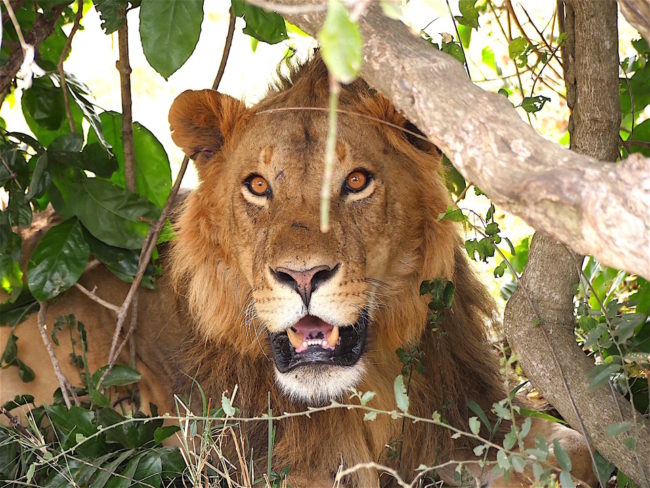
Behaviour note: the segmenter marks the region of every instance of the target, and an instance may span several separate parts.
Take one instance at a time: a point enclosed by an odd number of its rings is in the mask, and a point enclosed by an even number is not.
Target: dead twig
[[[48,305],[48,301],[39,302],[40,309],[38,315],[37,324],[44,344],[50,357],[51,362],[56,376],[59,383],[62,395],[67,408],[70,409],[71,405],[69,394],[72,396],[75,405],[79,406],[80,404],[79,400],[70,382],[61,370],[58,360],[54,352],[52,344],[47,333],[46,316]]]
[[[58,70],[60,81],[60,87],[61,87],[64,99],[64,105],[70,130],[72,133],[76,132],[70,104],[63,64],[69,53],[73,39],[80,26],[80,22],[83,15],[83,0],[77,0],[77,11],[72,28],[60,56],[58,63]]]
[[[96,288],[91,291],[84,287],[84,286],[77,282],[74,286],[85,295],[92,300],[104,307],[108,309],[117,314],[119,310],[119,307],[97,296],[95,292]]]

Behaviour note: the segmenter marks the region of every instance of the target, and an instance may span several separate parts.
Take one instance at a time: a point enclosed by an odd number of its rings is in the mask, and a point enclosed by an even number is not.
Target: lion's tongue
[[[339,339],[339,328],[325,322],[316,316],[307,315],[299,321],[291,328],[286,331],[290,341],[297,353],[303,352],[310,346],[316,345],[331,350],[335,348]]]

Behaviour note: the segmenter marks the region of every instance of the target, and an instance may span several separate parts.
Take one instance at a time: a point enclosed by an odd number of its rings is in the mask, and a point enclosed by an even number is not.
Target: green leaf
[[[470,417],[469,422],[470,431],[475,435],[478,435],[480,431],[480,423],[477,417]]]
[[[114,474],[119,465],[132,456],[135,450],[131,449],[119,454],[114,460],[107,464],[103,466],[91,484],[89,488],[104,488],[108,482]]]
[[[157,488],[161,486],[162,478],[162,462],[160,454],[154,450],[144,453],[138,464],[137,469],[133,475],[134,484],[137,485]],[[136,483],[139,481],[143,483]]]
[[[565,470],[562,470],[560,474],[560,482],[561,488],[573,488],[576,486],[575,485],[571,476],[570,472]]]
[[[453,41],[449,42],[443,42],[441,46],[441,50],[446,53],[450,55],[460,62],[464,64],[466,60],[464,52],[461,44]]]
[[[567,423],[563,420],[546,413],[531,409],[520,407],[519,413],[528,417],[538,418],[565,425]]]
[[[94,413],[84,408],[72,405],[69,411],[65,405],[45,405],[44,408],[52,424],[60,430],[64,435],[68,436],[74,433],[79,433],[87,437],[97,432],[97,428],[94,424]]]
[[[518,455],[514,455],[510,457],[510,463],[511,461],[513,467],[516,472],[521,473],[523,472],[526,466],[526,460],[522,457]]]
[[[534,113],[540,111],[544,107],[545,103],[551,101],[551,98],[541,95],[537,96],[529,97],[524,97],[522,101],[521,106],[526,112],[530,113]]]
[[[169,426],[158,427],[154,432],[154,440],[156,444],[159,444],[177,432],[180,431],[180,427],[176,425],[167,425]]]
[[[620,422],[608,425],[605,430],[606,436],[611,437],[615,437],[623,433],[627,432],[634,427],[634,423],[629,421]]]
[[[23,115],[28,126],[40,144],[47,146],[57,137],[70,131],[65,111],[65,107],[62,92],[47,76],[35,80],[31,88],[23,92],[21,103]],[[83,133],[82,120],[82,113],[75,101],[71,99],[70,106],[76,132]]]
[[[24,287],[18,298],[12,303],[11,301],[0,304],[0,326],[13,326],[17,325],[23,321],[32,313],[38,310],[38,303],[25,287]]]
[[[492,427],[489,421],[487,416],[481,407],[475,401],[471,400],[467,402],[467,406],[471,409],[473,413],[475,413],[488,430],[490,432],[492,431]]]
[[[145,56],[151,66],[166,79],[179,69],[187,60],[194,50],[199,38],[203,16],[203,0],[143,0],[140,9],[140,35]]]
[[[171,190],[171,171],[168,156],[163,146],[153,134],[145,127],[136,121],[133,126],[134,160],[137,192],[148,199],[161,209],[164,205]],[[121,114],[114,112],[104,112],[100,116],[102,131],[106,140],[112,147],[118,162],[119,170],[111,176],[111,181],[121,187],[125,188],[123,143],[121,134],[122,120]],[[96,134],[91,131],[88,137],[88,145],[98,141]]]
[[[221,406],[224,412],[227,416],[232,416],[236,413],[236,409],[233,406],[229,397],[225,393],[222,393],[222,402]]]
[[[504,450],[499,450],[497,453],[497,463],[498,467],[505,471],[507,471],[511,468],[510,463],[506,453]]]
[[[7,402],[1,407],[9,411],[20,406],[29,404],[34,402],[34,397],[31,395],[16,395],[13,400]]]
[[[461,13],[461,17],[456,17],[457,21],[461,24],[473,28],[478,28],[478,12],[475,6],[476,0],[459,0],[459,9]]]
[[[606,459],[598,451],[594,451],[594,458],[596,466],[599,481],[602,481],[601,485],[605,487],[607,482],[610,478],[615,469],[615,465],[611,463]]]
[[[395,379],[394,384],[394,392],[397,406],[401,411],[407,413],[409,406],[409,399],[407,395],[406,388],[404,382],[404,378],[402,375],[398,375]]]
[[[615,330],[615,334],[620,342],[624,342],[630,338],[634,333],[636,328],[645,322],[646,314],[638,313],[627,313],[622,315],[618,324]]]
[[[361,405],[366,405],[376,396],[375,392],[371,391],[367,391],[363,393],[364,394],[360,397],[360,401]]]
[[[106,34],[110,34],[116,31],[124,24],[126,17],[124,12],[127,6],[128,0],[93,0],[94,5],[99,14],[101,21],[101,26]]]
[[[16,364],[18,367],[18,371],[20,379],[25,383],[33,381],[35,377],[35,373],[32,369],[19,359],[16,359]]]
[[[461,209],[453,206],[449,206],[445,212],[438,215],[438,221],[443,220],[449,220],[453,222],[467,222],[467,217]]]
[[[17,342],[18,338],[15,334],[11,333],[8,339],[3,353],[0,357],[0,365],[4,363],[8,365],[12,364],[16,361],[17,357]]]
[[[60,90],[45,81],[35,81],[33,85],[30,89],[24,91],[22,96],[21,103],[24,114],[29,113],[32,122],[45,129],[53,131],[59,129],[64,119],[65,115],[64,101]],[[27,121],[28,124],[33,131],[32,125]]]
[[[616,363],[610,364],[600,364],[595,366],[587,373],[590,380],[588,390],[593,391],[599,388],[608,382],[611,376],[622,370],[621,365]]]
[[[528,45],[527,40],[522,37],[516,37],[509,43],[508,48],[508,52],[511,59],[516,60],[524,51]]]
[[[327,66],[330,73],[338,82],[349,83],[357,79],[362,63],[362,40],[360,30],[357,24],[350,19],[347,9],[340,0],[328,0],[328,9],[327,16],[322,28],[318,34],[322,57]]]
[[[120,279],[126,282],[131,283],[137,273],[140,253],[138,250],[125,249],[108,245],[92,236],[89,232],[85,230],[84,236],[90,247],[91,253],[115,275]],[[152,290],[154,286],[154,281],[155,267],[149,262],[142,280],[142,285]]]
[[[375,420],[377,416],[377,412],[373,411],[369,411],[364,414],[364,421],[373,421]]]
[[[140,249],[150,226],[147,222],[158,218],[159,212],[150,202],[135,194],[129,192],[106,181],[95,179],[89,179],[82,183],[82,191],[77,197],[74,207],[75,212],[88,231],[96,238],[110,245],[130,249]]]
[[[506,261],[501,261],[495,268],[493,272],[495,278],[499,278],[503,276],[507,268],[507,264]]]
[[[572,468],[572,463],[570,458],[567,452],[560,443],[558,439],[553,439],[553,452],[557,460],[559,465],[562,469],[564,471],[570,472]]]
[[[261,8],[250,4],[242,0],[232,0],[232,7],[234,15],[238,17],[242,17],[246,23],[243,32],[254,39],[271,44],[275,44],[288,39],[286,24],[282,16],[274,12],[268,12]]]
[[[486,46],[481,50],[482,61],[485,65],[489,67],[497,73],[497,67],[493,50],[490,46]]]
[[[510,432],[505,435],[504,439],[503,444],[504,449],[509,450],[513,448],[517,441],[517,436],[512,432]]]
[[[119,386],[123,386],[139,382],[141,379],[141,373],[134,369],[128,366],[119,364],[115,364],[104,380],[102,384],[103,387]],[[106,365],[97,370],[93,375],[92,381],[96,386],[99,380],[106,370],[108,366]]]
[[[75,284],[83,272],[88,261],[90,250],[88,245],[84,239],[81,226],[77,219],[70,219],[48,230],[39,243],[33,253],[27,267],[27,282],[32,295],[40,301],[50,300]]]

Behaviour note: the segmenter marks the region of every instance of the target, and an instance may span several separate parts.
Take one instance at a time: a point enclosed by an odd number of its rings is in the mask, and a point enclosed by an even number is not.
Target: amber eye
[[[265,196],[270,194],[270,188],[268,183],[262,176],[258,175],[251,175],[246,179],[244,183],[252,194],[258,196]]]
[[[354,170],[347,176],[344,185],[344,191],[348,193],[355,193],[359,192],[363,190],[367,187],[370,182],[372,177],[369,173],[364,170]]]

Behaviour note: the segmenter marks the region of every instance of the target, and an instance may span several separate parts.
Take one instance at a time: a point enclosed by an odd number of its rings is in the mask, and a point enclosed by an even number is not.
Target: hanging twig
[[[180,188],[181,183],[189,163],[189,159],[186,155],[183,160],[172,189],[157,221],[151,227],[144,241],[139,260],[138,269],[127,295],[117,313],[117,321],[108,358],[108,366],[98,383],[98,389],[114,365],[116,360],[135,328],[137,320],[133,319],[124,339],[118,345],[118,341],[128,313],[131,308],[136,308],[137,304],[135,298],[149,262],[151,258],[161,232]],[[226,41],[221,62],[225,66],[230,50],[231,42]],[[212,86],[216,90],[223,74],[223,70],[220,69]]]
[[[336,158],[336,142],[338,111],[338,101],[340,89],[340,85],[330,73],[329,82],[329,103],[328,130],[326,144],[323,181],[321,189],[320,216],[320,229],[322,233],[328,233],[330,226],[329,219],[333,166]]]
[[[75,283],[75,287],[85,295],[97,303],[117,314],[119,307],[111,303],[104,300],[95,294],[95,290],[89,290],[79,283]]]
[[[212,90],[217,90],[218,86],[219,86],[225,71],[226,66],[232,44],[232,41],[234,36],[235,24],[236,18],[233,13],[232,8],[229,8],[229,24],[225,42],[223,51],[219,67],[212,86]]]
[[[58,360],[55,354],[47,332],[46,316],[48,305],[48,301],[39,302],[40,309],[38,315],[37,324],[44,344],[48,352],[56,376],[59,383],[62,395],[67,408],[70,409],[71,405],[69,394],[73,397],[75,405],[79,406],[80,402],[70,382],[61,370]]]
[[[76,131],[72,114],[65,76],[63,64],[69,53],[74,36],[79,28],[81,19],[83,15],[83,0],[77,0],[77,11],[72,28],[60,56],[58,63],[58,70],[60,81],[60,85],[63,93],[65,110],[70,130],[73,134]]]

